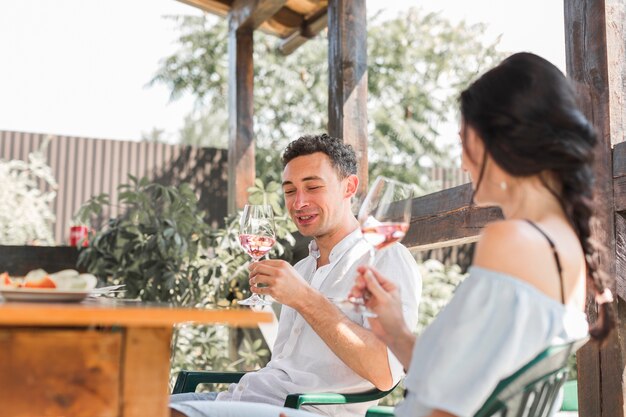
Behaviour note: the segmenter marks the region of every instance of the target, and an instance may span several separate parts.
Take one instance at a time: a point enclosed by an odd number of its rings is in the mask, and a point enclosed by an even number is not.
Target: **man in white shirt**
[[[309,246],[309,256],[293,266],[282,260],[263,260],[250,265],[250,285],[253,292],[270,296],[283,305],[280,316],[278,333],[270,362],[265,368],[245,375],[238,384],[232,384],[227,392],[218,393],[216,401],[243,401],[282,405],[288,393],[303,392],[337,392],[346,393],[363,391],[376,387],[382,390],[390,389],[402,376],[402,366],[386,347],[369,329],[369,324],[362,311],[350,306],[337,307],[331,300],[346,297],[354,283],[357,267],[369,260],[369,245],[362,239],[358,222],[352,213],[351,204],[358,187],[356,172],[356,157],[352,147],[324,134],[316,136],[303,136],[289,145],[283,155],[283,186],[286,208],[301,234],[314,238]],[[377,254],[373,265],[386,276],[394,277],[401,290],[405,320],[414,327],[417,322],[417,307],[421,289],[421,279],[414,259],[403,245],[396,243]],[[318,413],[336,416],[364,415],[371,403],[311,407]],[[181,402],[173,398],[172,408],[191,416],[204,415],[201,405]],[[202,398],[198,394],[180,399]]]

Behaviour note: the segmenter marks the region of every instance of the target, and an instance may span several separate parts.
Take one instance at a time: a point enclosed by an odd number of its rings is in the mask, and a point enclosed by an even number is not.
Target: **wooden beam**
[[[472,188],[470,183],[455,187],[414,199],[412,203],[412,216],[410,228],[402,243],[411,249],[424,250],[473,242],[477,240],[481,230],[486,224],[492,221],[502,219],[501,209],[495,207],[479,208],[471,205]]]
[[[294,11],[287,7],[283,7],[272,17],[271,22],[273,24],[277,24],[282,26],[285,28],[296,28],[302,26],[305,22],[305,16]]]
[[[253,122],[253,30],[244,28],[237,30],[235,25],[229,31],[229,120],[228,182],[228,212],[232,214],[239,208],[243,207],[247,201],[247,189],[254,184],[255,174],[255,160]]]
[[[222,1],[216,0],[177,0],[180,2],[200,9],[207,12],[215,14],[222,17],[226,17],[228,13],[229,9],[229,5]]]
[[[624,60],[624,18],[625,0],[570,0],[564,1],[567,73],[577,83],[584,112],[596,127],[599,133],[599,142],[594,169],[596,177],[594,200],[597,204],[596,211],[598,223],[592,230],[593,237],[605,247],[606,251],[600,255],[600,266],[610,276],[615,276],[619,286],[623,284],[626,277],[616,275],[616,252],[623,249],[616,245],[613,178],[611,145],[624,139],[617,136],[624,126],[620,119],[623,109],[615,108],[624,97],[624,77],[626,64]],[[625,336],[623,326],[619,326],[601,350],[594,344],[589,344],[578,353],[579,397],[580,417],[623,417],[626,413],[624,406],[624,347],[617,341]],[[596,319],[595,303],[589,290],[587,313],[591,320]],[[624,300],[616,297],[615,307],[619,310]]]
[[[255,30],[263,23],[273,17],[285,4],[287,0],[235,0],[232,5],[229,14],[229,23],[230,29],[238,30],[240,29]]]
[[[300,29],[285,39],[279,44],[278,49],[285,56],[290,54],[307,41],[318,35],[323,29],[327,27],[328,19],[327,10],[324,10],[320,13],[304,22]]]
[[[366,2],[362,0],[330,0],[328,4],[329,80],[329,123],[328,130],[330,135],[341,138],[354,147],[359,162],[358,175],[360,180],[359,195],[364,194],[367,189],[368,174],[367,129],[367,57]]]

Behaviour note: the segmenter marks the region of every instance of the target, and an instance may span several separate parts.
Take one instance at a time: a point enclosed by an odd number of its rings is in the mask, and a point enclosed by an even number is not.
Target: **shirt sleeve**
[[[562,328],[557,312],[563,310],[563,306],[544,299],[538,300],[538,290],[533,291],[515,284],[515,278],[497,279],[498,273],[474,267],[467,279],[458,287],[452,300],[417,340],[405,384],[407,389],[407,395],[404,402],[398,406],[396,416],[425,416],[435,409],[443,410],[460,417],[471,416],[477,411],[501,379],[511,374],[541,351]]]
[[[386,277],[391,280],[399,287],[402,304],[404,319],[409,329],[415,329],[418,321],[418,306],[421,295],[422,281],[420,273],[416,262],[410,252],[402,244],[395,244],[378,253],[374,267],[378,270]],[[403,366],[393,354],[389,348],[388,350],[389,363],[394,383],[397,383],[404,374]],[[364,326],[370,328],[366,319]]]

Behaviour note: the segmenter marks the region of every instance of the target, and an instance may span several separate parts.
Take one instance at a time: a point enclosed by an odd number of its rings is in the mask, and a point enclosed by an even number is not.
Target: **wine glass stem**
[[[375,262],[376,250],[372,245],[369,250],[369,254],[370,254],[368,261],[368,266],[373,266]]]
[[[252,263],[258,262],[262,257],[255,257],[251,256],[252,260]],[[258,298],[258,299],[262,299],[262,298],[259,294],[253,293],[252,293],[251,297]],[[255,283],[254,286],[257,287],[258,287],[258,284]]]

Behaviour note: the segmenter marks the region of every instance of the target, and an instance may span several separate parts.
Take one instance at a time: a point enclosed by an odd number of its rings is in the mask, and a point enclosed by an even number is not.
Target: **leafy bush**
[[[131,183],[118,186],[118,200],[124,211],[119,217],[110,219],[79,255],[79,263],[106,283],[126,283],[125,297],[168,302],[179,305],[230,307],[250,295],[247,268],[250,259],[240,246],[238,238],[240,211],[228,217],[223,228],[211,230],[203,220],[204,214],[198,209],[196,196],[186,183],[176,187],[149,183],[146,178],[139,180],[131,176]],[[219,326],[184,325],[177,328],[174,334],[171,367],[172,375],[183,369],[252,370],[264,365],[269,358],[269,350],[260,335]],[[259,179],[249,190],[249,203],[254,204],[269,204],[273,206],[278,241],[271,253],[272,257],[290,261],[294,239],[290,232],[296,229],[282,208],[280,185],[275,183],[264,184]],[[94,197],[84,204],[75,217],[80,222],[93,222],[111,203],[107,194]],[[231,343],[233,332],[243,339],[236,346]]]
[[[456,288],[465,277],[458,265],[446,266],[439,261],[434,259],[429,259],[419,265],[423,285],[422,290],[422,294],[419,307],[419,314],[418,323],[414,333],[420,334],[434,319],[441,310],[451,299]]]
[[[50,206],[56,195],[57,184],[47,163],[45,153],[50,139],[46,139],[37,151],[29,154],[28,161],[14,160],[8,161],[0,160],[0,245],[54,244],[52,224],[55,220],[55,216]],[[43,192],[39,187],[40,180],[49,185],[51,191]]]
[[[240,247],[238,239],[240,213],[227,217],[225,228],[213,230],[204,221],[204,213],[198,209],[196,196],[189,185],[166,186],[129,176],[131,183],[118,186],[118,204],[124,208],[120,216],[108,220],[105,227],[98,231],[87,247],[80,253],[78,263],[104,282],[126,284],[125,298],[139,298],[143,300],[167,302],[179,305],[211,305],[228,306],[248,295],[247,265],[249,258]],[[252,204],[264,202],[273,206],[276,213],[276,230],[279,241],[272,252],[274,257],[290,258],[290,246],[295,242],[291,234],[293,225],[281,209],[278,183],[270,183],[266,187],[258,180],[251,190],[249,199]],[[103,194],[94,197],[83,205],[75,217],[81,223],[91,222],[102,214],[104,207],[111,205],[109,195]]]
[[[196,301],[199,291],[198,284],[203,282],[205,276],[202,272],[204,262],[200,254],[209,243],[210,229],[203,220],[203,213],[198,209],[196,196],[188,183],[175,187],[151,183],[145,178],[140,180],[130,175],[131,183],[118,186],[118,202],[124,209],[123,214],[109,220],[104,228],[98,231],[87,247],[79,255],[78,263],[106,283],[125,283],[126,298],[140,298],[147,301],[162,301],[177,304],[185,304]],[[79,221],[86,222],[101,214],[104,206],[111,206],[107,193],[94,197],[82,206],[76,216]]]

